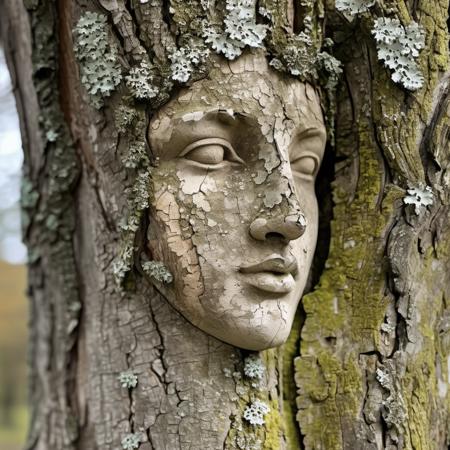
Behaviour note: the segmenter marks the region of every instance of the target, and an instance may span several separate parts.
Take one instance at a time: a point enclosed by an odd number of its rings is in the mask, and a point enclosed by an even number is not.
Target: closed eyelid
[[[228,161],[233,162],[237,162],[243,164],[245,164],[243,160],[238,156],[230,142],[225,139],[219,138],[206,138],[204,139],[200,139],[190,144],[183,149],[179,154],[179,158],[182,158],[188,155],[192,151],[203,147],[212,146],[222,146],[226,150],[229,155],[228,157]]]
[[[316,153],[309,151],[304,151],[295,159],[290,161],[291,168],[294,174],[302,178],[306,178],[308,180],[314,180],[319,170],[321,163],[321,159]],[[312,159],[314,162],[314,169],[310,172],[306,173],[301,170],[295,170],[295,165],[301,163],[301,159],[302,160],[306,158]]]
[[[319,165],[321,161],[321,159],[317,154],[317,153],[310,151],[303,151],[301,154],[290,160],[291,165],[292,164],[298,161],[303,158],[308,157],[309,157],[313,158],[316,162],[317,165]]]
[[[190,144],[183,149],[179,155],[180,158],[186,155],[191,151],[196,148],[203,146],[210,145],[220,145],[226,148],[234,154],[235,154],[234,150],[231,145],[227,140],[220,138],[204,138],[206,139],[201,139],[194,142]]]

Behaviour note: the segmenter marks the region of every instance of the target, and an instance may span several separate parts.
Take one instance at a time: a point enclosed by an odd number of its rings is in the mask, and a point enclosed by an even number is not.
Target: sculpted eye
[[[306,178],[313,178],[315,175],[319,166],[319,162],[316,155],[309,155],[307,154],[302,156],[291,162],[291,169],[293,173],[297,174]]]
[[[180,157],[199,164],[197,165],[218,166],[222,167],[224,162],[244,163],[242,159],[238,157],[230,143],[224,139],[218,138],[207,138],[195,142],[189,145],[181,152]]]
[[[314,181],[316,175],[319,170],[320,164],[324,153],[326,141],[326,134],[324,129],[313,127],[303,131],[293,138],[289,151],[291,168],[293,175],[308,181]]]

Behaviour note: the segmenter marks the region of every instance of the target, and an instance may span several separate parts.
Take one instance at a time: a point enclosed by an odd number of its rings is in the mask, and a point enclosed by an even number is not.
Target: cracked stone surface
[[[150,213],[148,235],[151,258],[165,263],[175,278],[172,284],[158,287],[171,304],[192,323],[202,330],[226,342],[245,349],[260,350],[281,345],[288,337],[297,306],[306,283],[316,243],[318,214],[314,183],[324,151],[326,134],[318,96],[310,85],[280,76],[258,55],[250,55],[232,63],[216,63],[213,77],[196,82],[163,107],[151,121],[149,139],[152,150],[160,162],[153,172],[155,198]]]

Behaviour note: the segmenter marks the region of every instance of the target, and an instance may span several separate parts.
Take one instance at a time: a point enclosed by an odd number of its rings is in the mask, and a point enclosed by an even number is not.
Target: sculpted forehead
[[[190,123],[194,125],[209,113],[220,110],[232,117],[237,113],[256,120],[268,141],[272,142],[275,129],[286,128],[289,132],[294,129],[298,132],[313,128],[320,130],[325,136],[325,131],[319,97],[315,90],[310,85],[275,72],[267,63],[265,59],[248,60],[244,59],[217,68],[211,79],[206,79],[198,81],[188,88],[181,91],[178,96],[158,111],[151,123],[150,141],[153,147],[170,139],[175,127],[182,123]]]

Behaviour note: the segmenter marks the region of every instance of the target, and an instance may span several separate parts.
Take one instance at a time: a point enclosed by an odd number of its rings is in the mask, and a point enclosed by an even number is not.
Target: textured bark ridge
[[[32,412],[28,450],[191,449],[446,449],[448,444],[449,372],[450,226],[449,216],[450,186],[448,140],[449,102],[447,1],[338,2],[334,2],[265,0],[250,4],[254,12],[245,18],[246,36],[223,30],[224,19],[233,21],[235,6],[245,10],[248,1],[133,1],[5,0],[0,20],[19,110],[26,158],[23,187],[24,233],[30,250],[29,287],[31,302],[30,360]],[[284,73],[321,86],[328,116],[335,114],[335,149],[329,149],[325,173],[334,160],[333,203],[330,243],[319,233],[319,245],[312,280],[321,276],[313,291],[304,296],[288,342],[278,349],[256,353],[239,350],[203,333],[180,316],[148,281],[141,255],[145,248],[153,159],[147,140],[149,120],[185,83],[208,77],[211,61],[207,51],[236,56],[263,42],[272,65]],[[412,92],[391,81],[391,71],[378,61],[373,19],[394,18],[405,28],[415,21],[425,30],[425,46],[417,59],[424,86]],[[335,104],[327,93],[337,81],[336,62],[321,51],[324,35],[335,40],[334,53],[344,64]],[[322,228],[330,218],[323,198]],[[428,200],[426,186],[432,187],[432,202]],[[353,3],[362,9],[360,14],[354,14]]]
[[[448,347],[445,326],[449,290],[448,267],[449,234],[448,225],[448,143],[444,123],[448,123],[447,3],[435,2],[431,9],[421,1],[410,11],[400,1],[395,7],[399,17],[406,22],[416,17],[426,29],[426,47],[419,60],[425,79],[424,87],[413,95],[402,92],[387,80],[388,73],[376,61],[375,50],[366,33],[369,22],[364,21],[339,35],[338,56],[344,63],[344,82],[338,100],[336,159],[336,178],[333,184],[334,203],[330,251],[325,270],[315,291],[302,299],[307,317],[302,331],[300,356],[296,361],[298,419],[306,448],[338,449],[345,448],[387,448],[444,449],[448,444]],[[416,215],[413,208],[404,204],[404,187],[430,184],[435,194],[433,206]]]

